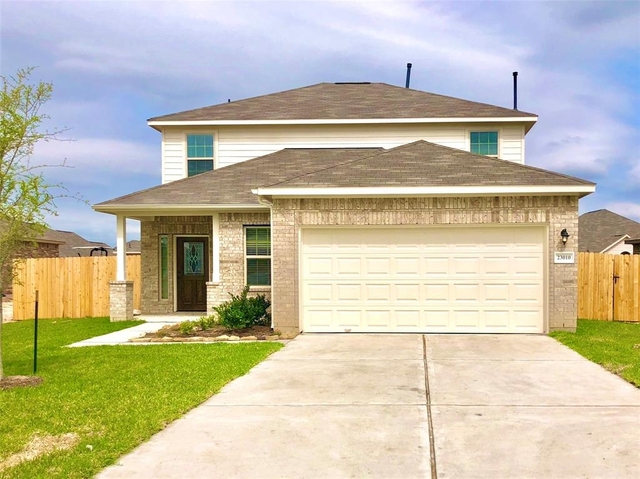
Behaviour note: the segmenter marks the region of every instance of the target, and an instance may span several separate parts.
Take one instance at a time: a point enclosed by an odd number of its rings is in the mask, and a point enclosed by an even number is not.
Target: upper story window
[[[187,168],[188,176],[193,176],[208,171],[213,170],[214,166],[214,138],[212,134],[187,134]]]
[[[498,131],[489,131],[487,132],[470,132],[470,152],[477,154],[491,156],[498,156]]]

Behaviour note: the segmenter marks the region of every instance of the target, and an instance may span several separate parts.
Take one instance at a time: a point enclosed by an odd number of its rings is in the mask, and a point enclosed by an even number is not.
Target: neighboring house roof
[[[140,240],[132,240],[126,242],[126,254],[140,254],[141,252],[141,245]],[[114,252],[117,252],[117,248],[118,247],[114,248]]]
[[[66,257],[89,256],[92,249],[102,247],[110,251],[112,248],[105,243],[89,241],[74,232],[58,230],[48,230],[44,236],[57,241],[60,245],[59,250],[59,257]]]
[[[321,83],[291,90],[150,118],[149,124],[166,122],[235,121],[349,120],[360,121],[388,119],[430,119],[493,118],[497,119],[518,118],[523,121],[536,122],[537,115],[507,108],[455,98],[387,84],[362,82],[363,83]]]
[[[249,205],[260,206],[259,195],[277,194],[269,190],[309,189],[319,196],[324,190],[358,188],[406,189],[416,194],[432,194],[442,188],[477,188],[473,192],[517,194],[539,188],[541,193],[554,191],[561,192],[591,192],[595,187],[593,183],[566,175],[438,145],[422,140],[387,150],[381,148],[311,149],[285,149],[278,152],[104,202],[94,206],[96,210],[105,212],[149,206],[175,207],[179,205],[201,207],[217,205]],[[409,191],[393,192],[388,195],[401,196]]]
[[[605,209],[601,209],[580,215],[579,220],[579,229],[580,233],[579,244],[579,251],[604,252],[616,244],[630,237],[633,239],[640,237],[640,223]]]

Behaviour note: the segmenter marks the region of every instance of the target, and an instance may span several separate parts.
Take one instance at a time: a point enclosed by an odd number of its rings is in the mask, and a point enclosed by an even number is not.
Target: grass
[[[589,320],[578,320],[577,333],[572,333],[559,331],[550,333],[551,336],[588,359],[601,365],[610,371],[620,376],[629,382],[640,388],[640,324]]]
[[[53,452],[0,472],[1,478],[83,478],[90,477],[191,409],[221,389],[226,383],[245,373],[281,346],[277,343],[207,344],[182,344],[64,348],[66,344],[132,326],[138,322],[110,323],[106,317],[77,320],[44,320],[39,323],[38,375],[45,380],[41,386],[0,391],[0,464],[9,457],[21,451],[34,436],[58,435],[73,433],[79,435],[79,443],[69,450]],[[33,320],[3,325],[4,366],[6,375],[27,375],[32,373]]]

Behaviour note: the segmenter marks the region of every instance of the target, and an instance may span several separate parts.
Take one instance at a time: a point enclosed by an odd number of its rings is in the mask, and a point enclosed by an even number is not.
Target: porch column
[[[116,245],[117,257],[116,261],[117,265],[116,274],[116,281],[126,281],[126,217],[123,215],[116,215],[117,223],[117,234]]]
[[[212,220],[211,245],[211,251],[212,265],[210,282],[206,282],[207,298],[207,310],[210,315],[212,312],[212,308],[218,305],[225,300],[223,296],[220,273],[220,242],[219,219],[219,213],[212,213]]]
[[[215,212],[212,216],[212,258],[213,262],[212,266],[212,274],[211,281],[214,283],[220,283],[220,248],[219,225],[219,214]]]
[[[116,251],[116,280],[110,283],[110,317],[111,321],[120,321],[133,319],[133,281],[126,281],[126,216],[122,215],[116,215],[117,228]]]

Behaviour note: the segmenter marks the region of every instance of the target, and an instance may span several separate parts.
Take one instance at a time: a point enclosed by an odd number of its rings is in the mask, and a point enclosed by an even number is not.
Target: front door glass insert
[[[184,242],[184,275],[203,275],[204,262],[203,260],[204,254],[204,242]]]

